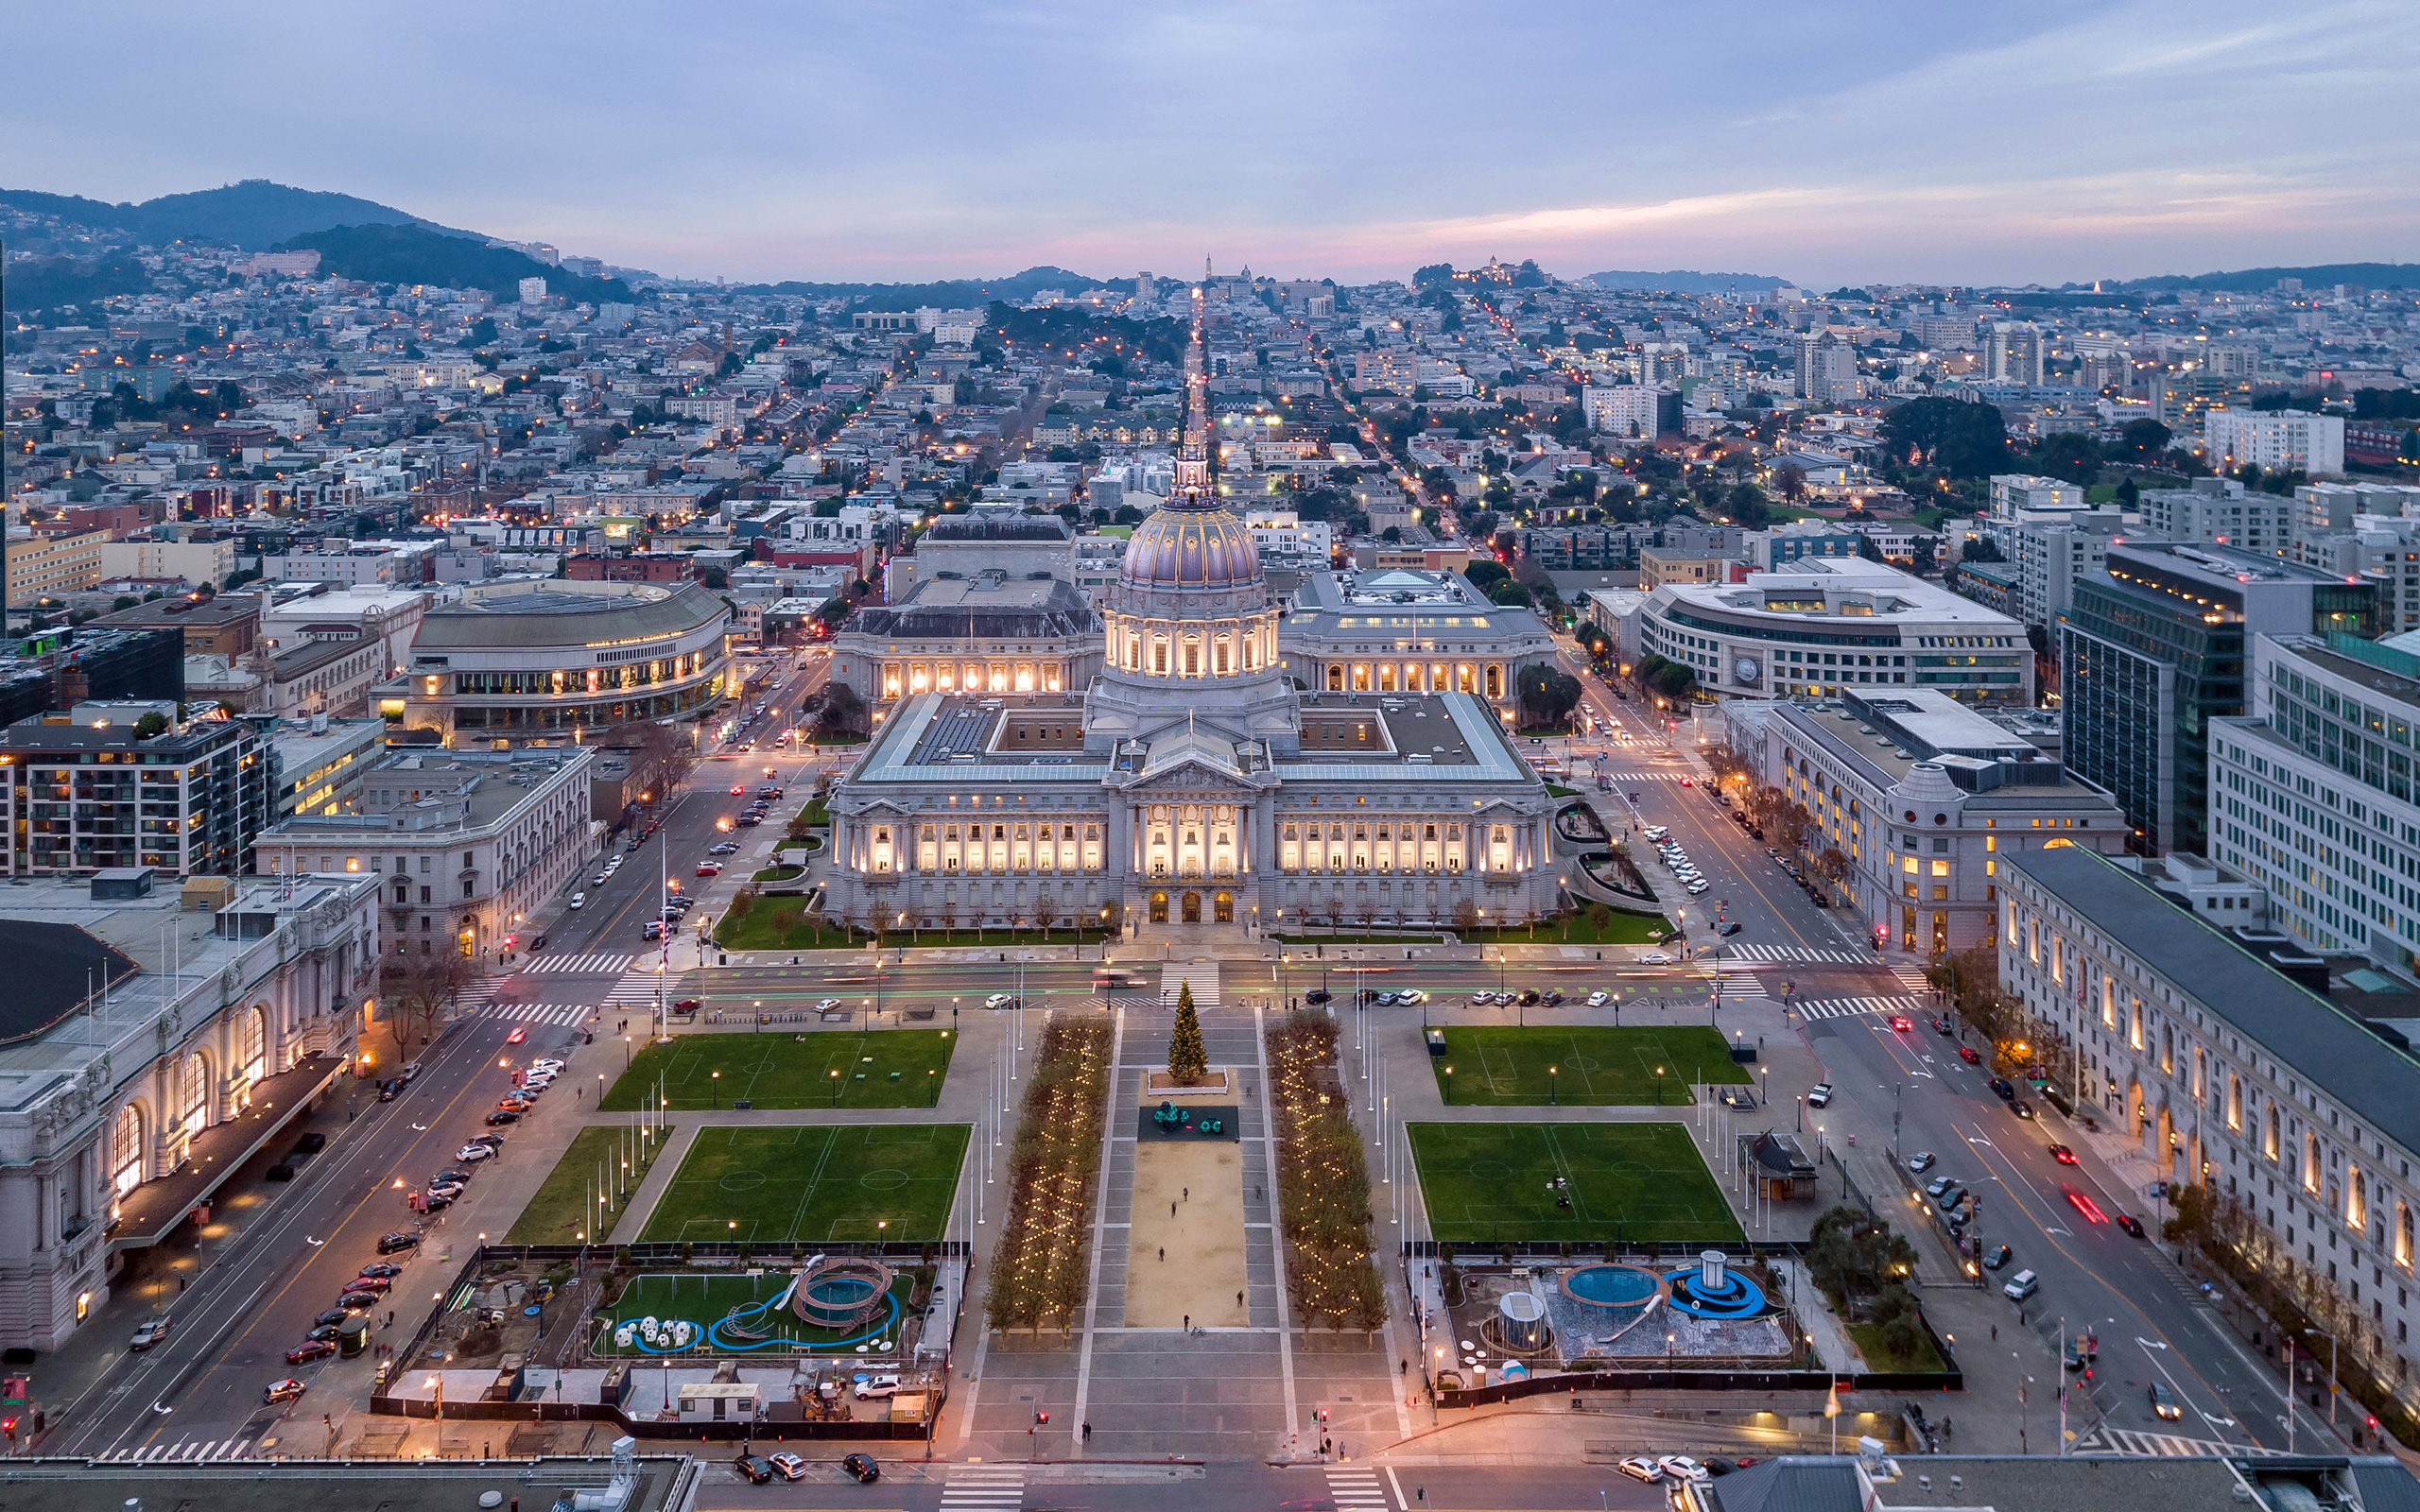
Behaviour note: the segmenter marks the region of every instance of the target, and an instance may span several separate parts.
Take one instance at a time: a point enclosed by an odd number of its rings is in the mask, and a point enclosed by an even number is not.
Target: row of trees
[[[1288,1015],[1267,1030],[1270,1084],[1274,1112],[1281,1222],[1288,1251],[1289,1299],[1305,1326],[1318,1319],[1340,1331],[1350,1324],[1371,1333],[1385,1324],[1389,1306],[1374,1261],[1369,1183],[1364,1152],[1337,1068],[1338,1022],[1325,1014],[1306,1010]]]
[[[1008,1162],[1011,1178],[1010,1207],[993,1265],[987,1314],[994,1328],[1070,1327],[1081,1310],[1088,1289],[1091,1221],[1111,1076],[1112,1030],[1104,1018],[1059,1019],[1044,1030]]]

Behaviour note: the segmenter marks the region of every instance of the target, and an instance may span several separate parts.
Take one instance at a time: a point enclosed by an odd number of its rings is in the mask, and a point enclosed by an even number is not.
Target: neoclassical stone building
[[[830,917],[924,927],[1064,923],[1119,905],[1131,930],[1158,922],[1276,930],[1304,919],[1350,922],[1518,920],[1552,910],[1559,891],[1547,827],[1551,806],[1539,779],[1515,756],[1483,694],[1454,689],[1395,694],[1308,689],[1282,664],[1278,612],[1248,529],[1219,504],[1210,480],[1199,332],[1187,358],[1189,417],[1173,495],[1132,537],[1118,578],[1102,595],[1101,669],[1085,688],[1056,696],[925,692],[900,702],[839,792],[823,905]]]

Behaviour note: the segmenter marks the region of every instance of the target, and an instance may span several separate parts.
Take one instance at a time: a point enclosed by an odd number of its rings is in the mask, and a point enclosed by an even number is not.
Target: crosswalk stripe
[[[577,1023],[594,1010],[589,1005],[564,1005],[504,1003],[480,1010],[476,1016],[484,1019],[546,1025],[566,1026]]]
[[[535,973],[557,973],[609,974],[628,971],[636,959],[631,954],[585,954],[566,955],[544,955],[530,961],[525,971]]]
[[[1737,958],[1752,962],[1795,962],[1872,965],[1876,962],[1871,953],[1815,947],[1743,943],[1725,947],[1736,953]]]
[[[2248,1444],[2233,1444],[2172,1435],[2103,1426],[2086,1434],[2076,1442],[2079,1451],[2099,1451],[2151,1457],[2274,1455],[2283,1452]]]
[[[1802,1016],[1809,1021],[1864,1014],[1912,1013],[1919,1011],[1921,1005],[1912,998],[1894,996],[1867,996],[1851,998],[1790,1004]]]

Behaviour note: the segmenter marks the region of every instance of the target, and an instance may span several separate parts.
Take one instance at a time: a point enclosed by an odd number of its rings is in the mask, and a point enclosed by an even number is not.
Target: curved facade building
[[[460,602],[428,611],[413,640],[406,674],[378,690],[378,709],[393,725],[437,728],[450,746],[458,740],[504,743],[551,742],[629,721],[699,715],[726,694],[729,607],[696,581],[677,585],[552,580],[469,588]]]

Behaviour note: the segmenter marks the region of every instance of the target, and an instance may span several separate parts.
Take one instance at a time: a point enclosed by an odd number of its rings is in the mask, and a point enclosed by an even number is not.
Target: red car
[[[1890,1026],[1893,1030],[1902,1032],[1910,1032],[1913,1026],[1911,1018],[1903,1014],[1893,1014],[1890,1020]]]
[[[291,1365],[301,1365],[334,1356],[338,1352],[338,1347],[335,1342],[327,1340],[307,1340],[285,1352],[285,1360]]]
[[[744,796],[746,790],[743,784],[735,784],[728,789],[729,796]]]
[[[2071,1148],[2063,1144],[2052,1144],[2048,1146],[2049,1152],[2059,1163],[2074,1165],[2079,1163],[2078,1158]]]
[[[518,1044],[525,1041],[527,1035],[527,1026],[518,1026],[509,1034],[507,1043],[511,1044]]]
[[[1961,1045],[1958,1051],[1960,1057],[1968,1064],[1979,1064],[1981,1057],[1973,1047]]]
[[[1693,781],[1690,777],[1684,775],[1679,780],[1679,785],[1685,787],[1690,787],[1694,785]]]

